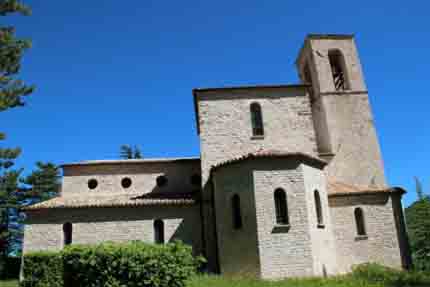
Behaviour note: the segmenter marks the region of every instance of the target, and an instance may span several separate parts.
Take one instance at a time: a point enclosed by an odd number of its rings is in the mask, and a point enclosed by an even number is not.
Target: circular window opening
[[[168,181],[167,177],[163,175],[162,176],[158,176],[156,179],[156,183],[158,187],[162,187],[167,185]]]
[[[132,180],[129,178],[123,178],[121,182],[122,187],[125,188],[129,188],[132,184]]]
[[[95,189],[98,185],[98,181],[95,179],[90,179],[88,182],[88,188],[91,189]]]
[[[193,176],[192,174],[191,180],[191,184],[196,186],[200,186],[202,181],[202,179],[200,175],[196,174],[194,174]]]

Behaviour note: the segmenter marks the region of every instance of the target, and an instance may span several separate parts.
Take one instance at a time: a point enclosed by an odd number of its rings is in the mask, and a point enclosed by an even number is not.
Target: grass
[[[365,264],[357,267],[352,273],[348,275],[326,278],[287,279],[279,281],[273,281],[250,278],[238,278],[222,276],[208,275],[199,275],[192,278],[188,281],[186,287],[278,287],[430,287],[430,273],[418,272],[406,272],[388,268],[375,264]],[[0,287],[18,287],[18,281],[0,281]]]
[[[202,286],[209,287],[387,287],[381,283],[371,283],[361,279],[354,279],[349,276],[339,277],[334,277],[325,279],[321,278],[296,279],[292,279],[277,281],[271,281],[254,279],[244,278],[229,278],[218,276],[201,276],[191,279],[187,287],[198,287]]]
[[[0,281],[0,287],[18,287],[19,285],[17,280],[10,280],[6,281]]]
[[[406,272],[384,267],[376,264],[365,264],[356,267],[352,273],[348,275],[325,278],[315,278],[287,279],[279,281],[272,281],[247,278],[231,278],[227,277],[202,275],[192,278],[186,287],[198,287],[202,286],[207,287],[430,287],[430,274],[421,272]]]

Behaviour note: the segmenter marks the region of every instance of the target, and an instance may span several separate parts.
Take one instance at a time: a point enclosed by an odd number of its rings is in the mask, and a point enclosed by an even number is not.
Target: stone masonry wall
[[[300,151],[310,154],[316,154],[316,146],[309,100],[303,87],[286,87],[282,88],[243,89],[198,93],[198,111],[199,115],[202,169],[203,179],[207,179],[211,165],[242,155],[262,149],[267,150],[278,150],[294,152]],[[264,128],[264,138],[253,138],[250,111],[250,106],[254,101],[261,105]]]
[[[214,175],[216,221],[220,269],[223,274],[230,274],[246,276],[260,276],[260,266],[257,243],[257,228],[255,208],[255,199],[253,187],[252,176],[249,169],[241,165],[232,165],[221,169]],[[241,229],[233,229],[233,218],[232,197],[237,194],[240,198],[242,221],[243,225]]]
[[[191,179],[192,175],[201,175],[200,159],[193,160],[184,160],[176,162],[160,162],[150,163],[146,162],[136,163],[82,165],[74,166],[65,166],[62,189],[62,196],[81,196],[87,194],[91,196],[101,194],[125,194],[141,194],[151,192],[190,192],[196,189],[200,189],[199,185],[196,186],[191,184]],[[159,188],[156,184],[156,178],[162,175],[166,176],[168,182],[166,186]],[[132,179],[132,185],[126,189],[121,186],[121,180],[126,177]],[[97,188],[92,190],[88,188],[88,181],[95,178],[98,182]]]
[[[326,169],[327,178],[334,178],[339,181],[353,184],[369,186],[377,186],[381,187],[386,186],[383,163],[378,141],[375,129],[367,94],[357,94],[353,95],[325,95],[323,99],[327,114],[328,125],[330,130],[334,156]]]
[[[322,170],[302,164],[302,166],[304,177],[305,191],[306,195],[309,220],[309,227],[311,236],[314,271],[315,276],[333,275],[337,274],[336,249],[336,244],[333,231],[333,225],[330,212],[326,187],[327,185],[325,176]],[[320,196],[322,211],[323,225],[318,227],[315,198],[314,193],[316,189]]]
[[[208,256],[212,270],[216,269],[214,265],[217,257],[215,247],[216,242],[213,218],[214,212],[211,206],[212,190],[207,181],[211,167],[223,161],[242,155],[262,149],[273,149],[285,151],[300,151],[316,155],[316,145],[309,100],[304,87],[292,87],[236,89],[217,90],[201,92],[197,91],[196,96],[200,133],[200,142],[203,188],[206,239]],[[265,133],[264,138],[253,138],[250,111],[250,104],[254,102],[258,102],[261,106]]]
[[[384,194],[380,195],[342,196],[329,197],[329,203],[336,241],[337,255],[337,261],[340,272],[346,272],[350,271],[353,265],[369,262],[374,262],[396,268],[401,268],[402,264],[391,199],[391,195]],[[357,236],[356,224],[354,216],[354,208],[360,207],[364,210],[365,225],[367,233],[367,238],[361,238]]]
[[[254,166],[253,172],[257,220],[258,245],[261,265],[261,277],[267,279],[276,279],[288,277],[301,277],[314,275],[313,260],[311,242],[311,236],[309,228],[309,213],[307,207],[307,200],[304,181],[302,165],[297,162],[291,162],[279,159],[278,160],[262,159]],[[274,197],[274,191],[278,188],[282,188],[286,192],[290,226],[278,226],[276,223],[276,217]]]
[[[323,38],[319,39],[308,39],[298,59],[297,64],[303,81],[305,64],[309,65],[312,80],[313,92],[315,98],[313,106],[315,120],[319,144],[325,149],[320,152],[331,153],[335,155],[326,169],[327,177],[352,184],[380,186],[386,186],[383,163],[367,92],[367,88],[365,84],[359,57],[353,38]],[[348,83],[349,89],[342,91],[335,91],[331,68],[328,55],[330,50],[336,50],[342,53],[344,61],[345,78]]]
[[[132,240],[140,240],[148,242],[154,242],[153,220],[161,218],[164,222],[166,242],[178,239],[192,246],[195,254],[201,254],[202,248],[199,207],[195,206],[179,207],[154,206],[150,207],[120,208],[62,209],[30,212],[25,226],[24,239],[24,253],[41,250],[59,250],[63,248],[63,223],[70,222],[74,225],[72,234],[73,244],[93,244],[105,241],[125,242]]]

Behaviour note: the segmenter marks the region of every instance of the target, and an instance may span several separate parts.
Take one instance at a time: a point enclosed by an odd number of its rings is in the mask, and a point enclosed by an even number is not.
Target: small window
[[[64,245],[70,245],[72,242],[72,223],[68,222],[63,224],[63,233]]]
[[[156,183],[158,187],[162,187],[167,185],[168,181],[167,177],[163,175],[159,176],[156,179]]]
[[[98,181],[95,179],[90,179],[88,182],[88,188],[92,190],[96,188],[97,188],[98,184]]]
[[[314,198],[316,211],[317,221],[318,226],[323,226],[324,224],[322,208],[320,195],[317,189],[316,191],[315,189],[314,194]]]
[[[123,178],[121,181],[121,185],[122,187],[127,189],[128,188],[132,185],[132,180],[130,178],[126,177],[127,178]]]
[[[191,184],[195,186],[201,186],[202,180],[201,176],[197,174],[195,174],[191,176]]]
[[[287,198],[286,194],[284,190],[279,188],[275,190],[274,195],[275,206],[276,216],[276,223],[282,225],[288,225],[289,223],[288,208],[287,202]]]
[[[355,219],[356,223],[357,235],[360,236],[365,236],[366,234],[366,232],[365,223],[363,210],[360,208],[356,208],[354,212]]]
[[[158,219],[154,221],[154,239],[155,243],[160,244],[164,244],[165,242],[164,228],[164,224],[163,220]]]
[[[232,197],[232,210],[233,228],[236,229],[241,229],[242,227],[242,220],[241,211],[240,198],[237,194]]]
[[[251,116],[252,130],[253,136],[263,136],[264,134],[263,120],[262,116],[262,112],[260,104],[256,103],[252,103],[250,107]]]
[[[328,54],[331,70],[334,84],[336,91],[346,90],[349,89],[347,79],[345,64],[344,58],[342,54],[339,50],[330,50]]]

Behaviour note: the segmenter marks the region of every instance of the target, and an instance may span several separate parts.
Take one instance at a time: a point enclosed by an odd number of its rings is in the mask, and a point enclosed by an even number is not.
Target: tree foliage
[[[25,39],[19,39],[15,37],[15,28],[11,26],[6,26],[2,25],[0,28],[0,112],[24,105],[24,98],[34,91],[34,87],[27,85],[21,80],[17,76],[20,71],[22,56],[26,49],[30,48],[31,42]],[[0,266],[9,252],[13,241],[18,235],[19,231],[11,227],[11,221],[18,217],[17,212],[21,194],[18,190],[19,177],[22,170],[13,170],[14,161],[19,155],[21,151],[19,148],[0,148],[0,233]],[[30,8],[16,0],[0,0],[0,16],[6,16],[10,14],[17,13],[24,15],[30,15]],[[0,140],[4,140],[6,136],[0,132]]]
[[[430,197],[424,194],[420,181],[415,177],[416,185],[416,190],[418,199],[413,204],[406,208],[405,213],[409,237],[414,265],[419,270],[430,271]]]
[[[418,177],[414,177],[416,187],[416,191],[418,199],[418,200],[422,200],[424,197],[424,195],[421,182]]]
[[[32,199],[32,201],[38,201],[45,200],[51,198],[55,196],[59,193],[60,189],[60,168],[56,165],[49,162],[45,163],[41,162],[36,162],[36,169],[32,173],[21,180],[21,182],[31,187],[26,193],[26,197]]]
[[[120,157],[123,159],[139,159],[143,158],[142,153],[139,147],[137,146],[131,147],[133,146],[127,145],[122,145],[120,148]]]
[[[15,36],[15,28],[10,26],[1,26],[0,29],[0,111],[24,105],[24,97],[33,92],[34,87],[28,86],[21,80],[16,77],[20,70],[22,57],[25,50],[31,47],[31,41],[24,39],[17,39]],[[28,7],[16,0],[0,0],[0,16],[6,16],[11,13],[20,13],[24,15],[30,15],[30,10]]]

